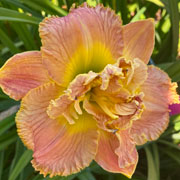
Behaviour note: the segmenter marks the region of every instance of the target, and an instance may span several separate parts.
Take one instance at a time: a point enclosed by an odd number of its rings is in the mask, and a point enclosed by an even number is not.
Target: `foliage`
[[[96,5],[96,3],[101,3],[114,9],[122,18],[123,24],[151,17],[155,19],[156,25],[156,42],[154,51],[152,57],[154,63],[167,72],[173,81],[180,82],[180,51],[179,30],[180,0],[94,0],[86,0],[91,5]],[[68,12],[73,3],[80,4],[85,0],[0,0],[0,65],[2,66],[9,57],[16,53],[31,50],[38,50],[41,44],[38,32],[38,24],[44,17],[52,15],[65,16]],[[101,169],[94,161],[89,167],[77,174],[66,177],[45,178],[33,169],[30,162],[32,158],[32,152],[24,147],[17,135],[14,118],[19,104],[20,103],[12,100],[0,90],[0,180],[46,180],[50,179],[55,180],[120,180],[127,180],[128,178],[122,175],[109,173]],[[169,180],[180,179],[179,171],[180,167],[180,115],[172,117],[168,128],[157,141],[145,144],[144,146],[137,147],[140,155],[138,166],[131,180]]]

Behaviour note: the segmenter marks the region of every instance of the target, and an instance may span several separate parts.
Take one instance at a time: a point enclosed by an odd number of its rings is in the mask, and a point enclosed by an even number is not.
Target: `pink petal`
[[[74,123],[73,118],[77,118],[77,114],[82,114],[82,111],[79,105],[80,101],[84,99],[82,97],[86,96],[85,95],[85,93],[89,91],[91,87],[91,82],[99,75],[90,71],[89,73],[85,74],[79,74],[69,85],[66,91],[64,91],[64,94],[59,96],[57,99],[51,101],[47,111],[49,116],[52,118],[56,118],[62,115],[64,115],[71,125],[72,124]]]
[[[132,60],[134,64],[134,66],[132,66],[132,70],[133,70],[132,76],[129,77],[128,80],[127,88],[131,91],[133,91],[137,90],[137,88],[143,84],[147,78],[147,65],[139,59],[135,58],[137,59],[134,59]]]
[[[0,85],[4,92],[9,95],[12,99],[18,100],[25,96],[25,95],[29,90],[41,85],[46,82],[50,81],[46,70],[42,64],[41,53],[42,52],[36,51],[29,51],[31,52],[26,52],[18,54],[10,58],[4,65],[0,70]]]
[[[145,105],[145,109],[140,119],[133,122],[133,127],[132,125],[131,133],[134,138],[135,142],[139,145],[143,144],[147,141],[149,141],[157,139],[163,131],[167,128],[169,121],[169,110],[168,108],[169,104],[173,102],[173,101],[177,101],[177,95],[175,91],[175,84],[170,82],[171,81],[167,74],[159,69],[151,65],[148,69],[148,77],[142,87],[142,91],[143,91],[145,96],[143,101]]]
[[[40,25],[40,35],[42,39],[42,51],[43,61],[47,68],[52,78],[57,82],[66,86],[72,81],[77,74],[90,72],[88,71],[92,70],[98,72],[102,70],[107,64],[115,62],[117,58],[121,56],[123,47],[121,22],[119,16],[116,16],[114,12],[108,8],[104,8],[103,6],[99,5],[94,8],[87,7],[85,3],[84,6],[78,7],[77,9],[73,9],[68,16],[60,18],[56,17],[46,18]]]
[[[46,125],[53,121],[48,117],[46,111],[48,106],[51,99],[56,98],[59,94],[64,89],[54,83],[48,83],[36,88],[31,90],[22,100],[21,107],[17,114],[16,118],[16,122],[18,130],[18,133],[20,137],[26,146],[30,149],[34,150],[34,140],[33,142],[34,137],[34,133],[33,131],[42,127],[46,127]],[[59,126],[55,126],[56,130],[54,128],[54,133],[51,135],[58,133]],[[52,134],[48,134],[47,141],[49,141],[55,137],[50,135]],[[54,120],[54,124],[51,125],[58,125],[57,121]],[[42,141],[42,143],[46,144],[46,141]]]
[[[130,178],[134,172],[138,161],[138,154],[136,150],[135,146],[132,140],[129,135],[128,130],[124,130],[124,131],[117,132],[117,137],[115,134],[106,132],[104,131],[100,131],[100,137],[98,147],[98,151],[96,155],[96,162],[103,168],[108,171],[116,173],[121,173]]]
[[[127,24],[128,25],[123,26],[123,35],[124,45],[123,54],[126,59],[131,60],[135,58],[138,58],[145,62],[147,64],[149,60],[151,55],[154,48],[155,37],[155,33],[154,31],[155,29],[154,24],[154,20],[152,19],[146,19],[148,20],[143,20]]]
[[[18,132],[23,141],[29,148],[34,150],[33,159],[32,163],[35,169],[45,176],[49,173],[52,178],[52,176],[59,175],[66,176],[79,171],[83,168],[89,165],[94,158],[96,153],[97,145],[98,134],[96,125],[95,120],[92,119],[91,115],[85,114],[81,115],[76,121],[75,125],[70,125],[63,116],[57,119],[53,119],[49,118],[46,112],[48,106],[51,99],[55,99],[64,89],[53,83],[49,83],[44,85],[30,91],[23,99],[20,111],[18,113],[16,119],[18,130]]]

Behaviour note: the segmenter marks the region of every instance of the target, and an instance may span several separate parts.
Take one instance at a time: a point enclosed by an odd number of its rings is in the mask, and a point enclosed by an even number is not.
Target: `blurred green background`
[[[12,0],[0,0],[0,66],[2,66],[8,58],[17,53],[30,50],[39,50],[41,45],[38,30],[38,25],[44,17],[53,15],[62,16],[67,15],[69,10],[73,3],[77,5],[87,2],[94,7],[97,3],[101,3],[112,8],[121,17],[124,24],[151,17],[155,19],[156,29],[155,37],[156,41],[154,50],[151,62],[158,66],[167,72],[173,81],[180,82],[180,39],[179,34],[180,0],[93,0]],[[32,158],[32,152],[26,149],[17,135],[14,118],[19,106],[19,102],[14,101],[7,96],[0,90],[0,180],[49,180],[47,179],[59,180],[127,180],[128,178],[120,174],[114,174],[106,172],[94,162],[87,168],[77,174],[66,177],[45,178],[33,169],[30,162]],[[180,180],[180,114],[172,117],[168,128],[157,141],[151,142],[137,148],[139,153],[139,162],[132,180]]]

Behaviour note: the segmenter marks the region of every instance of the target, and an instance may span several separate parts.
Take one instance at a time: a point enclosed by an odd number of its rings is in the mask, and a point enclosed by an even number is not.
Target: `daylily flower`
[[[163,131],[167,128],[169,120],[169,105],[179,101],[176,92],[176,83],[172,83],[167,74],[154,66],[147,66],[154,46],[154,20],[150,19],[139,21],[122,26],[120,18],[109,8],[105,8],[101,5],[94,7],[89,7],[85,4],[75,9],[71,9],[71,12],[65,18],[54,17],[46,18],[40,25],[39,31],[42,42],[42,46],[40,51],[32,51],[19,54],[14,56],[7,61],[0,71],[0,84],[4,92],[16,100],[22,99],[21,107],[16,117],[16,122],[19,135],[26,146],[34,151],[32,163],[34,168],[44,175],[50,174],[51,177],[57,175],[66,176],[79,171],[89,165],[93,159],[103,168],[108,171],[117,173],[121,173],[130,178],[134,172],[138,161],[138,154],[136,149],[136,145],[141,145],[149,141],[157,139]]]

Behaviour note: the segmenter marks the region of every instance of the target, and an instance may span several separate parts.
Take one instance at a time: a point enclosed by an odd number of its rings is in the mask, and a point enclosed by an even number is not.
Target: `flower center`
[[[87,73],[90,71],[96,72],[97,73],[103,70],[103,69],[106,65],[107,64],[112,64],[116,62],[114,58],[112,56],[111,52],[103,43],[95,42],[93,44],[89,44],[88,47],[84,46],[80,46],[72,56],[67,66],[69,66],[68,67],[65,73],[64,80],[63,84],[69,85],[68,84],[79,74]]]
[[[111,132],[115,132],[121,129],[127,128],[131,125],[132,121],[139,119],[144,108],[143,99],[144,94],[141,91],[141,86],[147,78],[147,67],[141,60],[137,59],[130,61],[120,58],[117,63],[113,65],[109,64],[99,73],[96,73],[91,71],[86,74],[80,74],[70,83],[68,88],[63,95],[62,95],[57,99],[52,101],[49,106],[48,111],[49,117],[56,118],[62,114],[68,121],[71,124],[75,123],[76,118],[78,121],[78,115],[82,114],[84,110],[85,111],[93,116],[97,121],[99,127]]]

